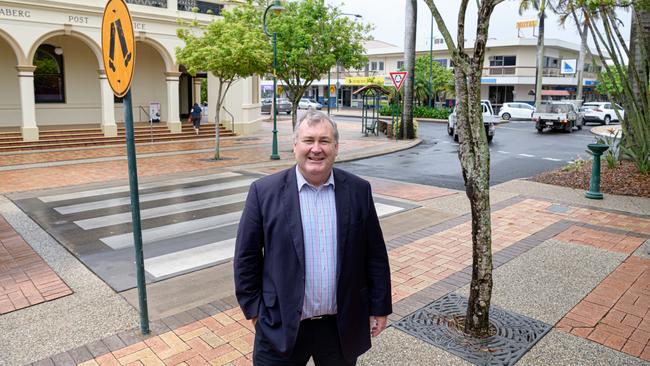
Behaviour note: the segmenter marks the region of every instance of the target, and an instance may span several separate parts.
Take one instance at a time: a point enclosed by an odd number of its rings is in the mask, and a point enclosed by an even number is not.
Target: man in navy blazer
[[[377,336],[386,327],[386,317],[392,312],[389,264],[385,245],[368,182],[352,174],[332,167],[338,151],[338,133],[335,122],[322,112],[309,111],[299,122],[294,133],[294,153],[297,163],[294,167],[260,179],[251,185],[238,230],[234,261],[234,274],[237,299],[245,316],[255,324],[254,365],[305,365],[311,356],[317,365],[354,365],[358,356],[371,348],[370,336]]]

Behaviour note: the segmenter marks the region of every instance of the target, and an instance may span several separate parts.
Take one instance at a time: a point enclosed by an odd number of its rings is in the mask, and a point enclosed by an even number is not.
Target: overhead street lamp
[[[263,28],[264,32],[267,36],[272,37],[273,51],[273,109],[272,107],[273,121],[272,153],[270,156],[270,160],[279,160],[277,136],[277,87],[276,64],[277,63],[276,56],[277,51],[276,50],[277,36],[276,32],[269,33],[267,26],[267,15],[270,10],[277,15],[285,10],[281,5],[279,0],[274,0],[274,2],[266,8],[263,17]]]
[[[330,113],[330,107],[331,109],[330,102],[330,93],[331,83],[330,79],[331,69],[332,68],[328,69],[328,81],[326,90],[327,102],[327,110],[328,116]],[[334,15],[333,20],[337,18],[338,16],[343,15],[348,16],[352,16],[358,19],[363,17],[359,14],[347,13],[339,13],[339,14]],[[337,71],[337,83],[336,92],[338,96],[338,94],[339,85],[338,80],[338,69],[339,67],[338,62],[338,58],[336,63]],[[337,100],[337,111],[338,109],[338,98],[337,96],[336,102]]]

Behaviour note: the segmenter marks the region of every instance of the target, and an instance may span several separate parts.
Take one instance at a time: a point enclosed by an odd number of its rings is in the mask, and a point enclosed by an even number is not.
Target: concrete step
[[[121,145],[125,142],[124,128],[118,128],[118,137],[104,137],[100,129],[83,129],[42,131],[38,141],[23,141],[19,133],[6,133],[0,133],[0,152],[4,152],[28,150],[44,150],[53,149],[87,147],[109,145]],[[145,127],[138,127],[134,128],[135,143],[160,142],[168,142],[180,140],[203,139],[213,137],[215,133],[214,125],[208,125],[202,126],[198,136],[191,125],[183,125],[181,133],[170,133],[165,126]],[[233,132],[220,125],[220,136],[224,137],[235,136]]]

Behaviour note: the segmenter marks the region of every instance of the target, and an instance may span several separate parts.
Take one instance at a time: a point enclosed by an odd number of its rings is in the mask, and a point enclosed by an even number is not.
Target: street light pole
[[[429,84],[429,96],[428,105],[430,109],[432,106],[432,92],[433,94],[432,85],[432,67],[433,61],[432,57],[433,39],[433,25],[434,19],[432,14],[431,21],[430,42],[430,63]]]
[[[273,121],[272,152],[270,156],[270,160],[279,160],[280,158],[278,151],[277,130],[277,83],[276,68],[277,62],[276,58],[277,52],[277,33],[273,31],[272,35],[268,32],[267,23],[267,15],[270,9],[276,14],[285,10],[281,5],[279,0],[275,0],[272,4],[267,7],[264,13],[263,20],[263,30],[267,36],[272,37],[273,51],[273,109],[272,107]]]

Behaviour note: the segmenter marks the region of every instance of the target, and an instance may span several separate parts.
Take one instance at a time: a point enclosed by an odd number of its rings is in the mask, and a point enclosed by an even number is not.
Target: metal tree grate
[[[397,328],[437,347],[452,353],[475,365],[513,365],[538,341],[551,329],[551,325],[492,306],[490,312],[490,320],[496,331],[495,335],[482,339],[471,338],[458,330],[447,327],[447,322],[437,319],[448,319],[454,316],[464,316],[467,308],[467,299],[454,293],[450,293],[427,306],[402,319],[393,325]]]

